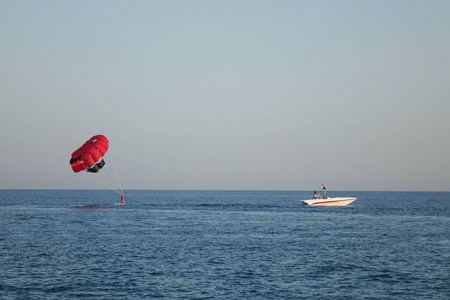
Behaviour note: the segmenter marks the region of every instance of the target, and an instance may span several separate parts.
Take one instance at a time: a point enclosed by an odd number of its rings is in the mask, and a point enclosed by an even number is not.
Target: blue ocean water
[[[423,193],[419,192],[328,192],[329,196],[355,196],[359,199],[347,207],[304,207],[298,200],[311,198],[311,192],[289,191],[128,191],[127,206],[112,205],[119,200],[118,194],[107,191],[31,190],[0,190],[0,299],[223,299],[450,299],[450,192]]]

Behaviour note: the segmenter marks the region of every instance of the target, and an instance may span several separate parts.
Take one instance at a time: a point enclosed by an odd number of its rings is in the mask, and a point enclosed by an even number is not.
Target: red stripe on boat
[[[347,199],[339,200],[331,201],[327,201],[319,202],[311,204],[312,205],[318,205],[328,203],[341,202],[346,201],[353,200],[353,198],[349,198]]]

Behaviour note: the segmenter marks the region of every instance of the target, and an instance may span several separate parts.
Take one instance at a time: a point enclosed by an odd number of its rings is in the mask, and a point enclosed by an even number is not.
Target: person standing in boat
[[[314,194],[313,199],[318,199],[318,196],[316,191],[314,191]]]

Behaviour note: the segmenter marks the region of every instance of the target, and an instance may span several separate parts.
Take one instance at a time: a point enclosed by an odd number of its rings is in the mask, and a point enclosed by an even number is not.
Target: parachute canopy
[[[99,171],[105,164],[103,157],[106,153],[108,149],[109,145],[109,141],[105,136],[101,135],[95,135],[86,142],[78,149],[73,152],[71,156],[70,163],[72,169],[75,173],[86,170],[87,172],[91,172],[95,173]]]

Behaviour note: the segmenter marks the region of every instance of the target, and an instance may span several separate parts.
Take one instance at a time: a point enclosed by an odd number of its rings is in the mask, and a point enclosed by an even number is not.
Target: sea
[[[126,191],[125,206],[117,205],[121,196],[109,190],[0,190],[0,299],[295,299],[450,299],[450,192],[397,192],[327,191],[329,197],[352,196],[359,198],[348,207],[306,207],[299,201],[312,198],[312,191],[156,191],[138,190]]]

